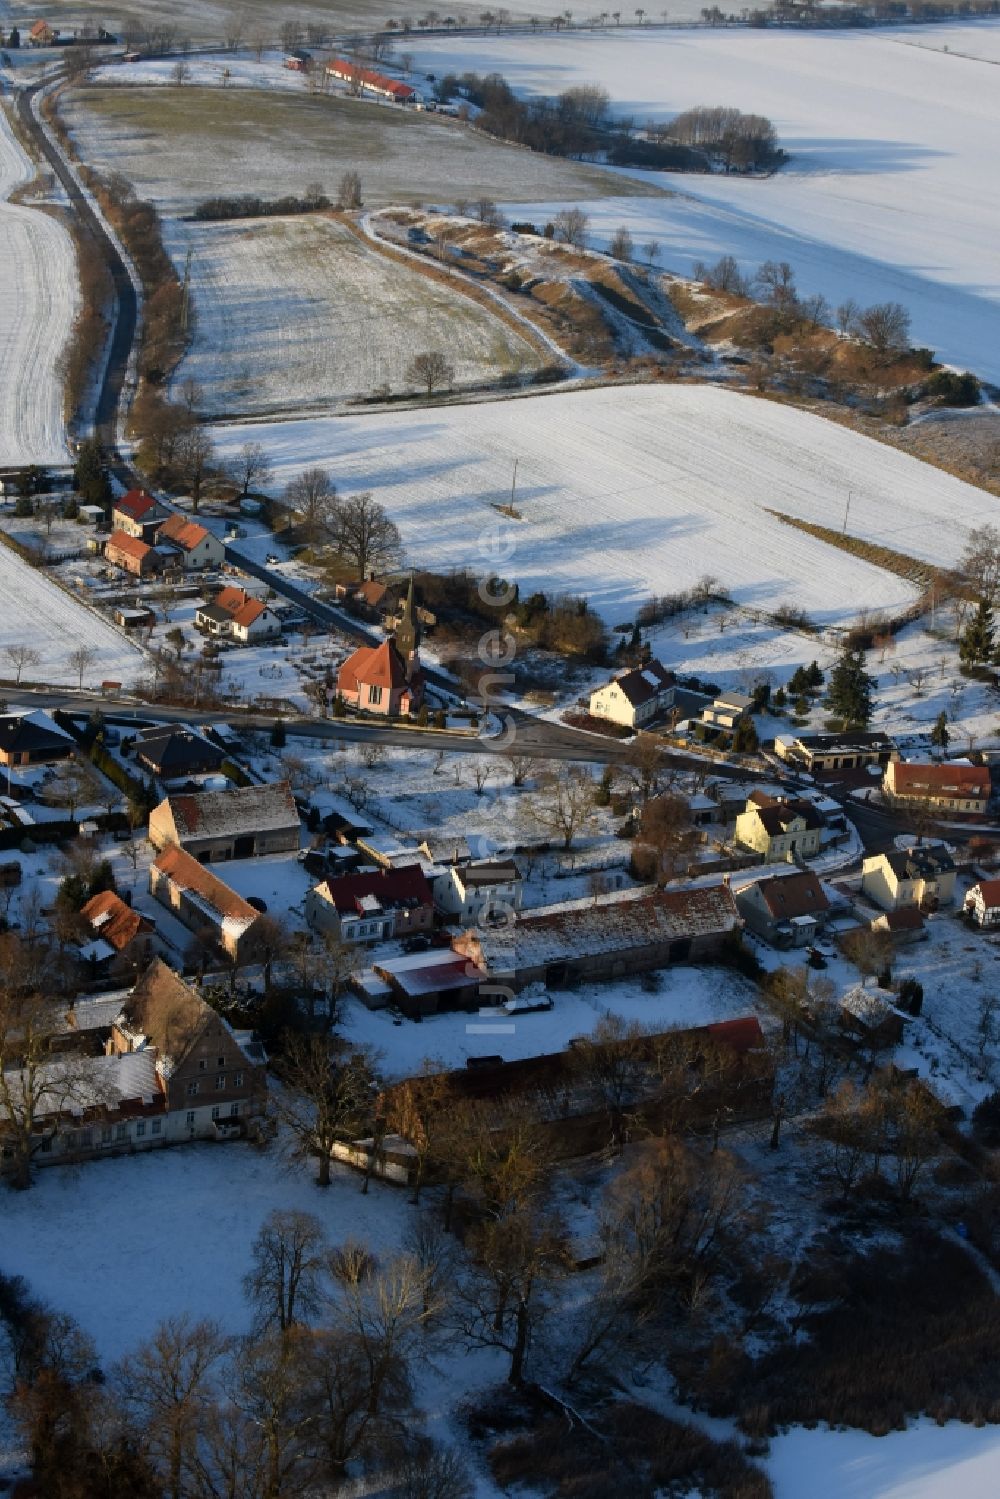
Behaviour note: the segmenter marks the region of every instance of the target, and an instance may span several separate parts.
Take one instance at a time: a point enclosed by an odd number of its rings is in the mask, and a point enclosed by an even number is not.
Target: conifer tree
[[[995,649],[993,611],[986,598],[981,598],[975,614],[970,620],[963,633],[959,645],[959,658],[962,666],[969,667],[989,662],[993,657]]]
[[[863,652],[845,649],[830,675],[827,704],[833,714],[847,725],[862,728],[867,727],[872,715],[872,695],[876,680],[865,671]]]

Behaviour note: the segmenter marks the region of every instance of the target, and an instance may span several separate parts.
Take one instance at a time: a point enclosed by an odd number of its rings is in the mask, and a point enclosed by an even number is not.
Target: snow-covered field
[[[143,658],[139,648],[40,572],[30,567],[6,547],[0,547],[0,675],[13,676],[13,670],[4,653],[8,645],[31,644],[41,652],[41,663],[25,675],[51,683],[77,684],[79,672],[70,666],[67,657],[76,647],[91,647],[95,656],[84,672],[84,686],[111,679],[130,684],[141,670]]]
[[[32,176],[32,166],[14,135],[4,105],[0,103],[0,465],[67,462],[61,386],[56,367],[77,308],[75,257],[71,239],[63,225],[39,209],[10,204],[9,195]]]
[[[860,302],[899,300],[911,310],[915,340],[993,380],[1000,379],[1000,273],[995,249],[1000,228],[1000,201],[992,190],[1000,103],[994,66],[1000,56],[1000,22],[992,20],[953,26],[806,34],[736,30],[576,35],[522,40],[502,37],[417,41],[418,66],[438,72],[498,71],[519,88],[549,96],[576,84],[596,82],[608,89],[615,107],[639,121],[662,120],[695,105],[725,104],[771,117],[793,161],[769,181],[646,173],[647,179],[676,188],[680,199],[607,201],[589,206],[595,242],[604,243],[618,223],[628,223],[638,240],[659,239],[666,267],[686,273],[694,261],[731,253],[750,267],[769,257],[790,260],[805,291],[824,293],[833,304],[850,295]]]
[[[170,250],[182,268],[189,245],[192,251],[192,285],[197,318],[193,346],[177,372],[178,380],[194,377],[205,392],[204,409],[210,413],[253,413],[327,405],[386,386],[397,392],[407,388],[406,371],[414,355],[432,348],[446,352],[459,387],[497,378],[503,372],[531,373],[542,361],[533,347],[488,310],[426,275],[390,260],[356,238],[341,222],[325,218],[288,218],[207,225],[170,224]]]
[[[914,597],[906,582],[778,522],[765,506],[839,527],[851,494],[850,530],[925,558],[948,563],[963,549],[966,530],[983,519],[982,493],[893,449],[800,410],[707,386],[622,387],[386,415],[217,428],[214,434],[223,457],[232,456],[250,439],[262,442],[276,464],[276,490],[306,465],[325,464],[344,491],[371,490],[399,524],[408,553],[417,565],[504,570],[523,586],[585,593],[610,624],[625,620],[648,595],[688,587],[708,573],[740,603],[765,609],[795,604],[822,627],[844,622],[863,608],[896,608]],[[519,520],[506,520],[493,507],[508,502],[515,458]]]

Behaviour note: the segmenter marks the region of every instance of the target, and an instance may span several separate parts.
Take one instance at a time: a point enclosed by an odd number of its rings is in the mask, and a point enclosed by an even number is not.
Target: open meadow
[[[84,159],[102,171],[120,171],[165,213],[185,213],[202,198],[248,191],[271,197],[300,192],[316,181],[333,193],[344,170],[359,171],[366,204],[473,201],[484,195],[502,201],[536,200],[573,201],[622,192],[622,180],[605,169],[538,155],[466,129],[459,122],[339,96],[314,97],[280,89],[132,86],[121,85],[75,89],[61,106]],[[648,195],[650,186],[629,181],[627,190]]]
[[[686,274],[694,262],[732,253],[747,267],[772,257],[792,262],[804,292],[824,294],[834,305],[850,295],[860,302],[899,300],[912,312],[914,340],[992,380],[1000,379],[1000,273],[995,248],[1000,230],[1000,200],[988,187],[995,173],[994,144],[1000,120],[996,65],[1000,56],[1000,21],[877,31],[811,32],[722,29],[538,37],[533,43],[498,36],[417,41],[418,67],[436,72],[499,71],[518,90],[549,96],[583,82],[603,84],[619,114],[661,121],[696,105],[727,105],[770,117],[792,160],[768,180],[646,173],[647,179],[676,189],[683,198],[592,205],[594,241],[605,244],[618,223],[627,222],[638,240],[659,238],[666,267]]]
[[[10,203],[10,194],[33,176],[33,168],[13,132],[4,106],[0,103],[0,465],[63,463],[67,460],[61,386],[57,365],[77,307],[75,257],[71,237],[63,225],[42,210]]]
[[[335,218],[302,217],[200,225],[171,223],[170,248],[181,270],[190,247],[192,287],[197,316],[193,342],[176,375],[179,380],[195,378],[204,392],[204,410],[210,414],[278,411],[338,402],[386,386],[395,391],[407,388],[406,371],[414,355],[429,349],[446,350],[458,386],[494,381],[504,373],[530,374],[544,362],[536,348],[495,315],[454,288],[384,256]]]
[[[584,594],[611,625],[628,619],[649,594],[682,590],[709,574],[741,605],[764,610],[792,605],[821,627],[843,624],[863,609],[896,609],[913,601],[909,583],[783,524],[767,512],[772,509],[839,528],[851,496],[850,532],[943,565],[958,558],[968,529],[982,522],[983,493],[882,444],[797,409],[706,385],[620,387],[382,415],[216,428],[221,456],[233,456],[248,439],[262,442],[274,461],[276,489],[309,464],[325,464],[343,491],[371,490],[399,524],[411,560],[438,569],[499,567],[523,586]],[[514,460],[518,460],[515,520],[503,519],[496,508],[509,502]],[[500,553],[489,539],[498,526],[504,534]],[[942,533],[941,513],[952,522]]]

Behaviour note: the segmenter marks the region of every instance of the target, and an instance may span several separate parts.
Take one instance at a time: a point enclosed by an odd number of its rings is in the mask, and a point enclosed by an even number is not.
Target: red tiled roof
[[[179,889],[190,891],[201,897],[221,919],[226,917],[249,926],[259,914],[240,896],[191,855],[176,845],[168,845],[157,857],[152,866],[168,877]]]
[[[917,907],[913,906],[890,911],[875,919],[878,925],[885,928],[890,932],[922,929],[924,925],[922,914]]]
[[[158,536],[167,539],[185,551],[192,551],[210,534],[205,527],[180,514],[173,514],[159,527]]]
[[[249,594],[242,588],[230,586],[221,589],[212,601],[213,605],[227,611],[234,623],[245,629],[264,614],[267,607],[265,603]]]
[[[829,903],[816,875],[810,871],[801,871],[793,874],[770,876],[757,882],[760,893],[768,909],[775,918],[790,919],[828,910]]]
[[[335,58],[327,65],[327,72],[339,77],[390,93],[397,99],[404,100],[414,96],[415,91],[412,87],[374,71],[363,68],[345,59]]]
[[[973,889],[979,889],[985,908],[992,909],[1000,907],[1000,879],[979,881]]]
[[[352,915],[358,911],[358,902],[365,897],[374,895],[385,909],[395,906],[432,906],[433,900],[431,889],[419,865],[408,865],[398,869],[346,875],[323,881],[319,888],[326,890],[338,913]]]
[[[134,520],[138,520],[157,504],[156,499],[143,490],[139,489],[134,489],[129,491],[113,505],[113,509],[117,512],[127,515]]]
[[[387,640],[376,647],[360,647],[343,663],[338,674],[338,687],[342,692],[355,693],[360,685],[377,686],[388,689],[400,689],[407,685],[406,669],[404,661],[393,641]]]
[[[988,767],[950,763],[927,764],[894,762],[890,766],[888,779],[894,795],[921,797],[988,798],[992,789]]]
[[[111,532],[106,544],[106,553],[110,550],[131,556],[140,561],[153,549],[139,537],[133,537],[121,530]]]
[[[81,909],[81,915],[92,927],[96,935],[120,953],[136,937],[144,933],[153,933],[153,924],[124,902],[118,894],[111,890],[94,895]]]

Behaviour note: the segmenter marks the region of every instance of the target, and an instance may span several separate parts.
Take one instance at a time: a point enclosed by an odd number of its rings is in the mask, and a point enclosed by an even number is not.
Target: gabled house
[[[157,777],[167,780],[218,771],[226,758],[221,749],[183,725],[166,725],[143,730],[135,743],[135,756],[138,763]]]
[[[778,757],[813,774],[825,775],[834,772],[862,769],[872,765],[885,766],[898,757],[898,750],[892,739],[884,733],[859,731],[824,735],[780,735],[775,738],[775,751]]]
[[[672,964],[711,958],[741,929],[742,923],[729,886],[723,883],[669,890],[644,887],[593,900],[580,900],[521,912],[503,926],[472,928],[453,938],[452,948],[489,974],[491,985],[518,989],[537,981],[556,988],[577,981],[603,980],[646,971]]]
[[[909,945],[926,939],[928,935],[922,913],[917,906],[906,906],[894,910],[882,912],[870,921],[870,930],[875,933],[884,933],[890,937],[895,947]]]
[[[91,897],[81,909],[80,916],[90,929],[91,937],[81,956],[98,970],[123,964],[138,969],[146,966],[154,956],[154,924],[126,903],[115,891],[103,891]]]
[[[132,489],[114,503],[112,509],[112,528],[134,538],[150,543],[155,539],[156,530],[172,513],[152,496],[142,489]]]
[[[867,983],[860,983],[849,990],[839,999],[841,1028],[861,1041],[880,1046],[893,1046],[903,1037],[904,1017],[894,1006],[890,995]]]
[[[737,908],[748,929],[776,947],[786,948],[810,945],[822,927],[830,910],[830,903],[816,875],[811,870],[765,877],[740,888],[735,895]]]
[[[778,798],[762,791],[753,791],[747,800],[744,812],[737,817],[735,835],[738,843],[761,854],[765,862],[792,862],[814,856],[820,851],[824,820],[814,806],[806,800]]]
[[[523,879],[515,861],[492,860],[450,866],[442,877],[435,882],[438,905],[445,915],[466,926],[501,918],[520,909],[523,901]]]
[[[591,716],[607,720],[628,728],[638,728],[650,722],[671,704],[676,675],[657,660],[651,660],[643,666],[623,672],[590,694],[589,709]]]
[[[324,880],[307,893],[305,906],[306,922],[314,930],[331,934],[345,943],[369,943],[432,930],[434,917],[433,894],[425,876],[419,865],[409,865],[401,868],[345,875]]]
[[[70,736],[60,729],[48,714],[41,710],[17,708],[0,714],[0,764],[7,766],[48,764],[74,757],[76,746]]]
[[[104,549],[104,557],[109,564],[119,567],[137,577],[151,576],[163,569],[163,555],[140,537],[131,535],[121,530],[115,530],[107,539]]]
[[[149,818],[148,839],[156,849],[177,844],[202,863],[221,860],[240,859],[299,850],[301,825],[298,809],[288,781],[192,794],[179,794],[168,797],[155,808]]]
[[[887,799],[900,807],[917,806],[944,812],[986,815],[991,795],[991,779],[989,768],[965,762],[923,763],[891,761],[886,768],[882,789]]]
[[[210,602],[198,606],[195,616],[195,626],[210,636],[221,636],[247,645],[274,638],[281,634],[282,628],[280,619],[266,603],[239,587],[225,587]]]
[[[183,849],[171,844],[159,853],[150,870],[150,890],[153,896],[170,911],[193,933],[210,937],[218,949],[236,962],[249,961],[255,955],[257,939],[253,929],[259,913],[245,900]]]
[[[376,71],[368,69],[343,58],[334,58],[327,64],[326,71],[328,76],[347,84],[352,92],[373,94],[399,104],[414,104],[420,102],[420,94],[410,86]]]
[[[200,995],[162,960],[157,959],[146,969],[125,1001],[113,1025],[108,1050],[113,1055],[153,1052],[156,1072],[165,1097],[168,1138],[179,1139],[216,1136],[225,1121],[247,1120],[262,1113],[266,1096],[266,1055],[249,1034],[236,1032]]]
[[[941,905],[950,904],[954,897],[956,873],[953,859],[943,843],[921,843],[905,849],[895,849],[865,858],[862,871],[862,891],[884,910],[891,911],[910,906],[933,911]]]
[[[975,924],[985,929],[994,929],[1000,926],[1000,879],[980,880],[967,892],[963,904],[963,910]]]
[[[173,552],[183,570],[201,570],[219,566],[224,560],[224,544],[200,523],[178,513],[172,515],[157,527],[157,544],[161,549],[166,548]]]
[[[475,1009],[478,1004],[481,985],[488,977],[464,958],[449,949],[435,949],[423,953],[409,954],[376,962],[372,970],[375,980],[385,985],[388,991],[386,1001],[394,1004],[409,1018],[422,1017],[448,1009]]]
[[[312,66],[312,54],[304,49],[292,48],[284,54],[283,66],[289,70],[302,73],[308,72]]]

